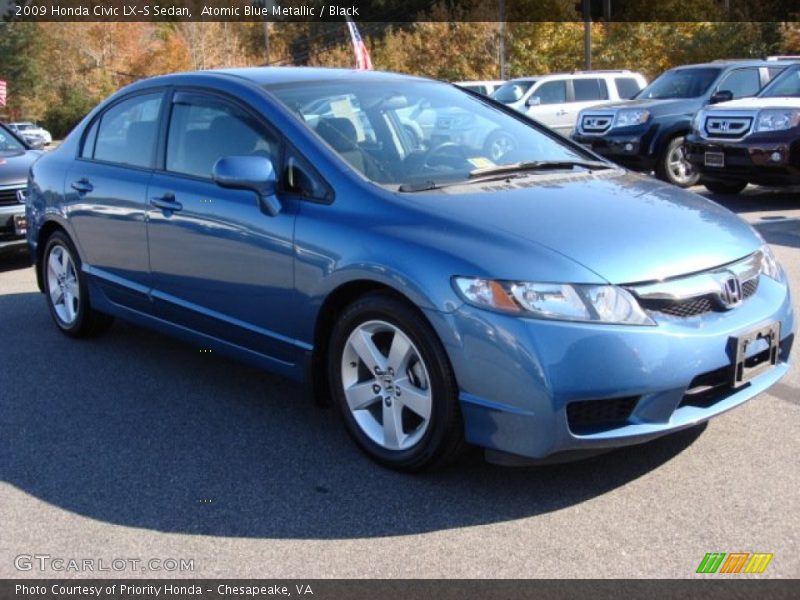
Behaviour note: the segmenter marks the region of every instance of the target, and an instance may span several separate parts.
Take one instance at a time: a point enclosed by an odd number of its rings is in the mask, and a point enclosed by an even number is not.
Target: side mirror
[[[527,107],[537,106],[541,104],[541,98],[538,96],[530,96],[526,102]]]
[[[714,104],[733,100],[733,92],[729,90],[717,90],[710,98],[709,104]]]
[[[257,194],[260,207],[262,211],[271,216],[276,216],[281,211],[281,204],[276,194],[277,188],[277,177],[271,160],[262,156],[230,156],[219,158],[212,169],[212,177],[216,184],[224,188],[252,190]]]

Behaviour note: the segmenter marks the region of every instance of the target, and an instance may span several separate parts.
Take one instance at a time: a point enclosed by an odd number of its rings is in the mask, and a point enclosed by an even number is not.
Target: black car
[[[26,229],[25,208],[21,196],[26,188],[29,169],[34,161],[38,159],[42,152],[32,148],[3,124],[0,122],[0,249],[16,246],[24,246]]]
[[[749,183],[776,186],[800,184],[800,64],[787,69],[755,97],[726,102],[701,110],[695,118],[692,132],[686,139],[687,158],[701,175],[701,180],[708,189],[717,193],[738,193]]]
[[[794,62],[767,60],[726,60],[702,64],[682,66],[666,71],[646,87],[632,100],[585,109],[579,114],[573,138],[598,153],[630,169],[640,171],[654,171],[659,178],[682,187],[688,187],[697,183],[700,177],[686,157],[684,147],[685,136],[690,133],[694,114],[706,105],[756,95],[760,89]]]

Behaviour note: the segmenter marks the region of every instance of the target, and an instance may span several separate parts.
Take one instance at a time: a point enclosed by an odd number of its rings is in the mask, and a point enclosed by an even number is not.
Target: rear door
[[[147,248],[146,215],[147,189],[153,172],[158,129],[164,103],[164,91],[151,91],[123,98],[111,106],[95,119],[85,134],[78,157],[68,171],[65,187],[70,223],[74,229],[84,265],[114,303],[147,310],[150,280]]]
[[[224,156],[259,155],[269,158],[278,173],[282,158],[282,139],[261,117],[231,98],[197,91],[177,91],[171,101],[163,161],[148,187],[148,231],[154,303],[158,314],[169,321],[273,358],[286,365],[293,364],[299,359],[301,347],[292,338],[297,300],[294,285],[294,228],[298,202],[290,196],[282,198],[282,210],[276,217],[263,213],[254,191],[221,188],[212,181],[213,164]]]
[[[571,81],[573,90],[571,101],[567,104],[567,113],[564,117],[561,126],[567,129],[566,133],[570,132],[574,129],[580,110],[605,103],[609,100],[609,91],[605,79],[597,77],[598,78],[576,78]]]

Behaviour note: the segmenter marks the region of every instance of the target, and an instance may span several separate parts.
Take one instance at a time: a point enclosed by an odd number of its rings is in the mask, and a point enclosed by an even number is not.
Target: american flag
[[[346,20],[351,37],[355,59],[355,68],[358,70],[372,70],[372,63],[367,49],[363,41],[356,25],[349,17]]]
[[[0,106],[6,106],[7,98],[7,89],[5,80],[0,80]]]

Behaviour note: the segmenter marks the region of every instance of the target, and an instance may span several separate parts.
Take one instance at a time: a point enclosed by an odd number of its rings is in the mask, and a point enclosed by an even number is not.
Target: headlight
[[[648,110],[640,109],[625,109],[617,112],[614,124],[615,127],[622,127],[640,124],[647,122],[650,114]]]
[[[692,122],[692,128],[693,132],[699,135],[702,135],[702,123],[704,115],[703,111],[698,111],[695,115]]]
[[[571,321],[643,325],[655,325],[654,321],[642,309],[632,294],[620,287],[609,285],[583,285],[504,281],[465,277],[455,277],[454,281],[455,287],[466,302],[479,307],[536,318]]]
[[[760,111],[757,118],[756,128],[756,132],[785,130],[797,126],[800,122],[800,111],[789,109],[768,109]]]
[[[784,275],[782,267],[774,255],[770,247],[766,243],[760,248],[761,256],[761,261],[760,272],[765,275],[777,281],[782,282],[784,281]]]

